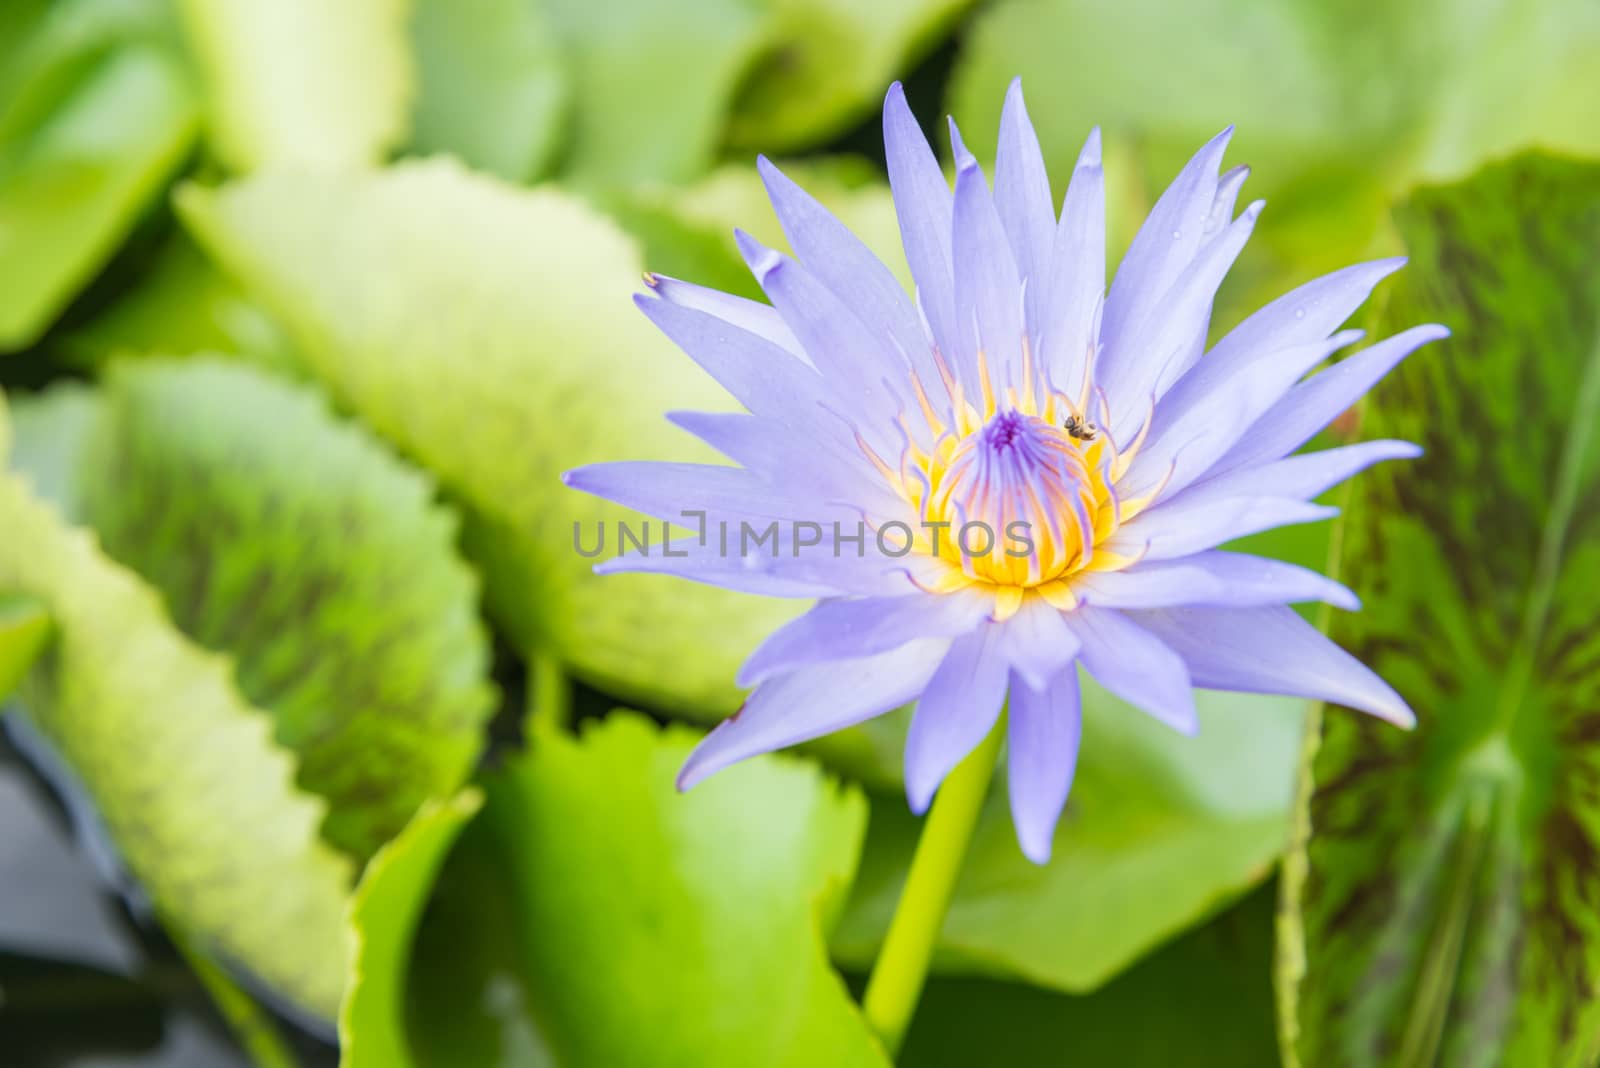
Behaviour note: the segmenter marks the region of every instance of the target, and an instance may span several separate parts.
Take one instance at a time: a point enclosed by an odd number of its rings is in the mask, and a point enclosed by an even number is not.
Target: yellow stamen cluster
[[[935,593],[978,586],[996,597],[996,619],[1010,616],[1031,596],[1039,596],[1057,608],[1070,609],[1077,603],[1071,587],[1073,577],[1087,571],[1117,570],[1136,561],[1102,547],[1115,530],[1148,502],[1120,500],[1114,486],[1127,469],[1144,436],[1120,452],[1107,434],[1095,431],[1086,416],[1088,384],[1076,401],[1055,390],[1035,388],[1031,361],[1025,361],[1022,390],[1007,388],[1002,396],[993,389],[985,358],[979,355],[980,398],[969,402],[953,376],[943,374],[951,398],[950,417],[942,417],[919,381],[913,381],[926,431],[901,416],[908,444],[896,470],[868,450],[868,456],[921,520],[912,550],[944,565],[919,573],[919,582]]]

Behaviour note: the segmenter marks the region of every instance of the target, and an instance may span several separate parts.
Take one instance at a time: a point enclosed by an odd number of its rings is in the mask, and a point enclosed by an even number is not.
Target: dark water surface
[[[137,916],[110,880],[111,865],[98,855],[91,836],[79,833],[58,795],[21,755],[13,738],[0,729],[0,1068],[248,1068],[196,979],[161,932]],[[335,1065],[333,1050],[297,1035],[305,1068]]]

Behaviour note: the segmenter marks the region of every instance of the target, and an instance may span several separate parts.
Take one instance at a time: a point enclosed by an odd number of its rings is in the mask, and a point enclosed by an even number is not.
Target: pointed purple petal
[[[782,523],[774,539],[740,547],[741,533],[736,524],[727,530],[727,546],[721,545],[721,530],[714,521],[708,527],[707,544],[698,544],[698,523],[674,531],[670,546],[660,543],[658,527],[648,555],[629,548],[629,555],[614,556],[619,547],[611,546],[612,557],[595,564],[595,574],[664,574],[729,590],[766,596],[813,599],[846,596],[902,596],[918,590],[898,561],[848,556],[836,557],[824,550],[799,545],[791,530]]]
[[[828,392],[827,384],[810,366],[770,340],[699,309],[640,294],[634,301],[652,322],[751,413],[770,418],[806,416],[819,421]]]
[[[1185,268],[1192,262],[1203,242],[1206,223],[1212,211],[1218,187],[1218,168],[1234,129],[1230,126],[1207,143],[1189,162],[1156,203],[1121,262],[1106,301],[1102,335],[1108,345],[1115,344],[1123,334],[1159,312],[1160,301]]]
[[[1015,260],[981,168],[970,152],[964,150],[952,120],[952,140],[956,149],[957,171],[953,223],[957,324],[960,329],[974,329],[995,383],[1012,382],[1021,360],[1022,290]],[[962,347],[965,374],[976,375],[977,363],[964,364],[969,347]],[[977,378],[963,376],[969,387],[976,387]]]
[[[1038,139],[1027,114],[1019,76],[1010,84],[1002,113],[995,166],[994,201],[1027,293],[1026,323],[1031,331],[1039,330],[1043,300],[1048,296],[1047,286],[1056,219],[1050,185]]]
[[[1092,131],[1079,156],[1065,199],[1052,246],[1048,299],[1045,303],[1038,341],[1044,366],[1048,369],[1055,385],[1076,401],[1082,387],[1091,349],[1096,345],[1097,320],[1105,292],[1106,243],[1105,238],[1104,184],[1099,128]]]
[[[1123,571],[1090,573],[1073,582],[1073,592],[1086,604],[1119,609],[1147,609],[1181,605],[1240,605],[1285,604],[1320,600],[1350,611],[1359,608],[1359,602],[1348,588],[1312,570],[1273,559],[1223,551],[1205,551],[1170,561],[1138,564]]]
[[[653,293],[667,302],[707,313],[723,321],[777,345],[805,362],[810,363],[798,340],[774,308],[766,304],[655,273],[649,273],[644,278]]]
[[[790,746],[849,727],[906,703],[923,690],[950,646],[947,641],[932,639],[912,642],[885,654],[806,669],[768,681],[756,690],[737,714],[717,726],[690,755],[678,776],[678,788],[685,791],[717,771],[746,758]]]
[[[562,481],[569,487],[598,496],[646,514],[678,523],[696,521],[684,518],[686,510],[702,510],[714,518],[780,520],[803,518],[826,523],[837,519],[855,522],[856,514],[838,506],[808,500],[786,487],[781,489],[743,469],[729,466],[651,461],[618,461],[587,465],[562,474]]]
[[[1448,328],[1430,324],[1413,328],[1359,351],[1293,388],[1280,401],[1253,424],[1228,453],[1214,464],[1213,474],[1281,459],[1293,452],[1359,400],[1373,385],[1421,345],[1449,336]]]
[[[906,508],[904,500],[895,494],[857,448],[836,449],[833,442],[797,430],[793,425],[742,413],[669,412],[667,418],[760,477],[786,486],[796,495],[824,501],[846,500],[869,515],[889,517],[899,516]]]
[[[993,600],[968,590],[945,594],[913,593],[901,596],[826,600],[769,636],[743,664],[736,680],[739,686],[750,686],[776,675],[821,662],[880,653],[913,639],[935,637],[951,638],[970,632],[985,622],[992,610]]]
[[[1378,283],[1404,265],[1404,258],[1392,258],[1347,267],[1299,287],[1262,308],[1233,329],[1173,388],[1169,403],[1176,410],[1185,409],[1196,403],[1202,404],[1243,365],[1259,360],[1271,360],[1281,349],[1315,342],[1330,335],[1364,303]]]
[[[1239,368],[1203,402],[1177,410],[1164,403],[1156,408],[1156,427],[1118,485],[1119,492],[1135,498],[1160,485],[1158,500],[1170,498],[1204,476],[1274,404],[1278,403],[1302,376],[1337,350],[1360,339],[1360,331],[1346,331],[1329,338],[1273,353],[1271,357]]]
[[[1163,419],[1174,420],[1181,414],[1210,407],[1219,391],[1229,390],[1252,365],[1274,363],[1283,349],[1313,344],[1325,338],[1363,303],[1377,283],[1403,265],[1404,259],[1388,259],[1355,266],[1319,278],[1279,298],[1241,323],[1178,380],[1163,399]]]
[[[1220,499],[1174,500],[1160,504],[1120,527],[1104,544],[1106,550],[1119,555],[1135,556],[1153,562],[1183,557],[1247,535],[1283,526],[1319,521],[1338,515],[1338,509],[1291,498],[1267,497],[1232,497]]]
[[[1061,612],[1038,597],[1029,597],[1012,618],[1004,622],[1004,654],[1013,671],[1025,679],[1033,688],[1040,689],[1074,659],[1079,649],[1079,642],[1066,623]]]
[[[781,431],[776,432],[768,421],[747,413],[675,411],[666,413],[669,421],[699,438],[735,462],[760,474],[767,475],[785,468],[793,453]]]
[[[917,310],[895,276],[862,241],[823,206],[762,155],[757,164],[788,241],[803,265],[872,328],[886,332],[926,383],[937,381],[930,348]]]
[[[1200,482],[1181,496],[1187,498],[1238,496],[1246,493],[1311,499],[1376,463],[1397,459],[1414,459],[1422,454],[1421,448],[1411,443],[1397,440],[1375,440],[1291,457],[1258,466],[1238,469]]]
[[[1203,351],[1215,294],[1251,235],[1265,202],[1257,201],[1201,250],[1192,264],[1182,272],[1161,301],[1159,312],[1128,328],[1106,346],[1103,373],[1099,383],[1112,399],[1113,415],[1110,431],[1114,440],[1127,441],[1137,430],[1138,422],[1147,414],[1150,397],[1160,398],[1194,363]]]
[[[1406,728],[1415,724],[1415,716],[1400,696],[1386,682],[1287,607],[1217,608],[1179,608],[1131,614],[1186,661],[1195,685],[1211,689],[1279,694],[1322,700],[1362,710]]]
[[[909,398],[899,393],[908,389],[905,361],[886,337],[879,337],[827,287],[798,262],[767,247],[743,231],[735,231],[739,247],[758,283],[798,338],[820,373],[834,386],[833,394],[845,415],[851,418],[863,432],[871,431],[873,439],[882,442],[887,429]]]
[[[1192,735],[1198,731],[1198,720],[1188,671],[1179,655],[1148,631],[1117,610],[1081,606],[1066,616],[1069,625],[1082,643],[1081,660],[1085,668],[1109,691],[1182,733]]]
[[[1251,172],[1249,166],[1242,165],[1231,168],[1219,178],[1217,191],[1203,233],[1206,242],[1215,241],[1233,220],[1234,210],[1238,195]]]
[[[931,678],[917,706],[907,740],[905,762],[906,787],[910,806],[918,815],[926,811],[942,779],[983,740],[998,719],[1006,694],[1007,670],[995,640],[998,629],[991,625],[951,642],[949,652]]]
[[[1008,787],[1014,823],[1021,851],[1034,863],[1044,865],[1050,858],[1055,828],[1072,786],[1081,735],[1081,709],[1076,666],[1069,666],[1036,691],[1019,676],[1013,676],[1010,692],[1008,731]]]
[[[895,82],[886,96],[883,119],[887,169],[906,256],[918,293],[920,304],[941,349],[952,356],[957,335],[955,318],[954,277],[952,262],[952,224],[953,204],[951,190],[924,135],[911,114],[900,83]]]

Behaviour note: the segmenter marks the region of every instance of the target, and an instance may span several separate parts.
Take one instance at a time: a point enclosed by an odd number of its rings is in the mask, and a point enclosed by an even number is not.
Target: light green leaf
[[[829,139],[870,115],[879,107],[889,83],[912,67],[974,0],[881,0],[872,4],[845,0],[773,0],[775,42],[767,56],[752,69],[737,98],[729,126],[728,140],[740,148],[768,151],[795,151]]]
[[[13,410],[14,439],[8,460],[10,468],[26,473],[34,491],[71,522],[81,522],[81,481],[79,475],[83,446],[91,428],[100,417],[101,399],[98,389],[71,380],[58,383],[44,392],[16,397]]]
[[[935,967],[941,972],[1013,978],[1074,993],[1092,990],[1166,939],[1264,878],[1283,849],[1305,703],[1281,697],[1199,693],[1201,732],[1194,739],[1179,735],[1084,679],[1084,733],[1079,768],[1048,866],[1036,866],[1020,854],[1004,789],[994,790],[986,806],[941,936]],[[863,969],[871,963],[896,902],[921,822],[910,814],[902,795],[875,798],[866,853],[849,908],[832,944],[838,959]]]
[[[562,52],[543,5],[525,0],[416,0],[410,35],[417,58],[419,85],[413,121],[412,147],[420,153],[450,152],[474,167],[516,182],[531,180],[546,169],[563,133],[569,94]]]
[[[63,352],[77,362],[98,366],[112,357],[204,353],[240,355],[254,363],[292,376],[297,372],[296,358],[281,328],[232,281],[221,274],[181,231],[167,240],[141,275],[140,282],[80,328],[60,340]]]
[[[655,0],[542,0],[571,63],[573,113],[562,171],[572,182],[593,187],[618,187],[644,180],[687,181],[707,170],[715,158],[728,108],[741,79],[769,38],[771,0],[701,0],[692,4],[665,4]]]
[[[189,187],[180,196],[184,216],[201,243],[289,328],[310,369],[347,408],[434,473],[466,511],[465,549],[485,572],[487,604],[520,649],[551,648],[581,677],[607,691],[705,716],[733,710],[738,700],[732,681],[737,664],[761,638],[804,606],[644,575],[598,577],[573,545],[574,523],[582,523],[587,540],[602,521],[614,546],[618,521],[640,526],[640,517],[562,487],[560,472],[589,461],[636,458],[710,460],[714,455],[663,419],[673,409],[728,410],[732,400],[628,304],[643,265],[633,243],[604,219],[555,190],[520,190],[468,172],[448,159],[401,165],[381,174],[335,177],[264,175],[217,190]]]
[[[300,757],[299,785],[330,802],[324,837],[362,860],[401,829],[426,798],[451,794],[469,774],[483,745],[483,729],[493,707],[487,638],[476,614],[477,581],[455,554],[456,519],[433,501],[432,484],[389,455],[360,428],[334,419],[320,396],[240,364],[206,360],[146,360],[115,366],[80,459],[80,508],[111,556],[160,589],[179,628],[202,646],[232,654],[241,693],[276,717],[277,740]]]
[[[53,629],[47,609],[41,601],[31,596],[19,596],[0,590],[0,708],[6,702],[50,641]]]
[[[405,0],[272,0],[178,0],[192,49],[207,88],[211,142],[217,155],[233,170],[247,172],[266,165],[336,170],[376,163],[404,139],[414,82]]]
[[[1587,0],[1532,4],[1445,0],[1379,5],[1351,0],[1262,4],[1241,0],[1136,0],[1112,4],[1083,0],[1001,0],[980,17],[962,49],[952,84],[951,105],[969,145],[993,146],[1005,85],[1020,73],[1053,177],[1063,184],[1090,127],[1103,124],[1114,172],[1138,158],[1146,189],[1157,193],[1199,146],[1231,122],[1239,128],[1230,156],[1255,168],[1247,193],[1269,199],[1269,211],[1245,270],[1281,280],[1282,270],[1268,263],[1267,252],[1299,269],[1329,269],[1366,252],[1383,218],[1386,196],[1418,178],[1456,175],[1516,147],[1538,143],[1600,152],[1600,123],[1594,122],[1592,102],[1600,93],[1600,8]]]
[[[1077,997],[1011,983],[974,979],[935,979],[925,991],[899,1063],[902,1068],[966,1068],[1001,1065],[1053,1068],[1061,1064],[1129,1068],[1277,1068],[1270,969],[1275,885],[1270,883],[1233,908],[1159,950],[1092,994]]]
[[[727,165],[686,187],[648,182],[615,199],[613,210],[644,245],[646,261],[652,271],[764,300],[736,245],[734,228],[743,229],[773,248],[788,248],[757,171],[749,165]],[[873,250],[909,290],[912,281],[901,248],[897,217],[889,188],[866,161],[851,156],[793,161],[781,164],[782,171],[818,199]]]
[[[156,0],[70,0],[38,15],[28,26],[32,32],[6,51],[8,89],[0,106],[0,351],[23,348],[35,341],[105,263],[186,158],[197,128],[197,114],[183,68],[164,29],[163,8]]]
[[[1327,710],[1303,775],[1300,838],[1286,866],[1290,910],[1280,944],[1284,1045],[1298,1064],[1592,1065],[1600,1054],[1600,912],[1594,907],[1600,879],[1600,658],[1593,599],[1600,577],[1600,166],[1531,155],[1489,168],[1459,185],[1421,189],[1399,208],[1396,222],[1412,258],[1385,310],[1385,330],[1436,319],[1456,331],[1447,350],[1413,357],[1378,388],[1362,411],[1363,436],[1406,438],[1424,445],[1423,459],[1362,477],[1347,513],[1343,570],[1367,607],[1342,622],[1335,635],[1397,687],[1418,713],[1419,728],[1408,734],[1342,710]]]
[[[19,54],[26,50],[31,39],[50,12],[54,0],[14,0],[0,7],[0,97],[9,98],[15,93],[19,73],[17,61]]]
[[[484,799],[481,791],[468,789],[448,800],[427,803],[400,835],[384,846],[368,865],[355,893],[348,922],[354,945],[350,977],[339,1018],[342,1068],[403,1068],[411,1062],[406,1032],[405,979],[409,968],[412,943],[437,875],[462,828],[478,812]]]
[[[239,961],[307,1011],[330,1017],[337,1007],[344,976],[343,912],[351,881],[351,864],[318,838],[324,804],[293,786],[294,758],[271,741],[271,720],[238,696],[227,661],[192,644],[170,624],[151,588],[103,555],[87,532],[69,527],[14,474],[0,474],[0,586],[42,601],[55,621],[56,641],[20,691],[26,711],[80,778],[129,868],[159,909],[224,956]]]
[[[793,758],[762,757],[679,796],[672,781],[695,739],[685,731],[662,731],[636,716],[619,712],[576,739],[558,735],[488,783],[489,801],[447,862],[434,905],[424,919],[410,973],[409,1013],[414,1064],[469,1068],[479,1065],[554,1063],[628,1068],[876,1066],[888,1064],[826,956],[823,938],[856,866],[866,812],[861,797]]]

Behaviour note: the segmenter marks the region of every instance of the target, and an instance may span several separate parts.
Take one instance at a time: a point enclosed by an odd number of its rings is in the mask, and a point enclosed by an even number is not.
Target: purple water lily
[[[638,303],[647,315],[747,409],[747,414],[676,413],[672,418],[739,466],[619,462],[572,471],[568,484],[667,520],[702,512],[700,544],[606,562],[602,571],[658,571],[737,590],[820,602],[767,639],[745,663],[738,681],[755,689],[743,708],[704,739],[681,773],[684,788],[741,759],[836,731],[916,700],[904,765],[911,807],[924,811],[944,777],[988,735],[1007,706],[1008,782],[1017,836],[1027,857],[1044,863],[1073,777],[1080,735],[1079,665],[1113,693],[1184,733],[1198,729],[1192,687],[1292,695],[1340,703],[1408,726],[1413,715],[1395,691],[1287,606],[1308,600],[1356,609],[1352,592],[1312,570],[1216,547],[1247,534],[1333,515],[1312,498],[1374,462],[1417,455],[1408,442],[1376,441],[1291,456],[1410,352],[1447,331],[1422,325],[1368,347],[1306,379],[1315,366],[1362,336],[1339,328],[1400,259],[1357,265],[1304,285],[1257,312],[1205,350],[1214,294],[1254,227],[1262,202],[1233,215],[1246,168],[1218,172],[1231,129],[1205,145],[1158,200],[1107,288],[1100,134],[1089,134],[1057,216],[1038,142],[1014,82],[1002,117],[993,188],[952,124],[953,192],[895,85],[883,111],[888,168],[915,295],[828,211],[763,158],[758,165],[796,259],[739,234],[740,247],[771,306],[655,275]],[[751,546],[728,529],[770,535]]]

